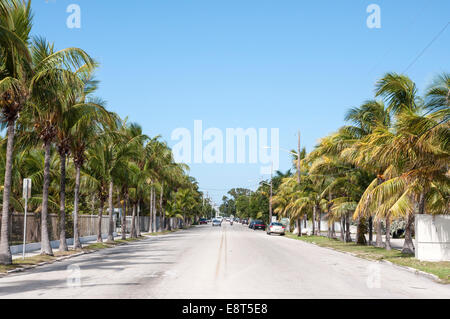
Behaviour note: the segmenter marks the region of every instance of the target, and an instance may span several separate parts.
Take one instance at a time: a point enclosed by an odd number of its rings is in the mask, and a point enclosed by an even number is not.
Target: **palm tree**
[[[102,118],[101,113],[107,113],[103,106],[97,104],[91,101],[86,101],[86,96],[93,92],[96,88],[90,79],[91,73],[94,68],[89,65],[84,65],[71,75],[74,80],[69,82],[66,81],[61,88],[64,107],[56,110],[57,112],[56,128],[57,132],[56,135],[57,149],[60,156],[60,168],[61,172],[60,181],[60,251],[68,251],[66,240],[65,228],[66,214],[65,210],[66,194],[66,164],[71,148],[77,155],[77,160],[80,161],[80,152],[83,152],[83,147],[76,147],[81,145],[85,145],[95,133],[96,124],[95,119]],[[79,240],[77,225],[78,221],[78,216],[76,216],[76,228],[75,245],[76,249],[81,248]],[[72,140],[75,137],[79,139],[74,144]],[[83,139],[80,143],[80,138]]]
[[[296,186],[295,181],[291,178],[286,178],[280,186],[277,192],[273,197],[272,202],[274,209],[274,213],[281,217],[285,217],[290,216],[288,208],[293,199],[294,190]],[[301,227],[301,223],[300,218],[296,218],[296,226],[299,231],[298,236],[302,236]]]
[[[31,54],[29,48],[29,35],[31,30],[32,18],[30,3],[26,4],[20,0],[11,1],[2,1],[0,5],[0,61],[2,61],[0,67],[0,95],[1,121],[2,125],[7,127],[7,139],[6,158],[3,191],[2,223],[0,239],[0,264],[8,265],[12,263],[12,258],[9,246],[9,216],[12,166],[13,162],[14,141],[16,121],[22,108],[27,102],[30,95],[30,82],[36,79],[35,75],[39,76],[39,72],[33,74],[34,69],[32,66]]]
[[[417,88],[414,82],[406,76],[393,73],[387,73],[377,84],[377,96],[385,98],[388,103],[388,111],[392,113],[396,118],[397,121],[406,114],[412,114],[419,110],[423,105],[422,101],[417,94]],[[412,228],[414,217],[414,213],[412,209],[407,215],[406,237],[403,252],[414,253],[414,245],[412,239]],[[391,153],[389,158],[393,158]],[[402,154],[403,157],[406,154]]]
[[[344,127],[344,130],[347,131],[354,140],[348,149],[342,151],[341,155],[344,159],[360,168],[365,170],[370,174],[378,175],[377,179],[378,185],[384,182],[382,175],[386,167],[380,167],[374,163],[371,158],[367,158],[366,154],[360,151],[359,147],[363,139],[373,133],[374,129],[378,127],[389,129],[391,125],[391,118],[389,113],[385,108],[384,104],[380,101],[371,100],[366,102],[358,108],[354,108],[348,111],[345,119],[354,125]],[[361,228],[365,227],[365,218],[369,217],[369,245],[371,245],[373,240],[372,227],[374,215],[370,213],[356,216],[359,220],[358,227],[359,225],[358,234],[361,234]],[[376,240],[376,247],[383,247],[382,230],[382,220],[378,218],[375,222],[377,235]],[[359,244],[365,242],[365,236],[360,236]],[[367,165],[368,160],[371,164]]]
[[[417,95],[416,85],[404,75],[388,74],[377,84],[377,95],[384,97],[388,103],[388,108],[395,117],[395,123],[391,129],[379,125],[360,145],[359,152],[369,158],[376,159],[375,166],[384,168],[383,176],[378,178],[378,182],[373,182],[365,192],[355,213],[360,214],[364,208],[371,207],[380,218],[385,218],[388,225],[392,218],[405,217],[407,221],[403,253],[414,253],[414,245],[412,239],[412,229],[415,213],[421,214],[426,213],[427,207],[432,207],[431,202],[438,203],[445,203],[445,193],[439,191],[445,183],[448,166],[449,153],[448,144],[448,110],[447,104],[448,86],[445,75],[429,90],[425,104]],[[424,110],[429,110],[426,114],[422,115]],[[375,160],[369,161],[366,163],[373,163]]]
[[[31,90],[32,102],[23,122],[29,133],[24,136],[24,140],[39,140],[43,143],[45,155],[43,194],[41,218],[41,253],[45,255],[53,255],[48,233],[47,222],[50,179],[49,175],[51,148],[58,134],[58,124],[73,120],[67,113],[72,111],[68,109],[67,92],[80,82],[77,76],[69,68],[82,68],[81,62],[89,68],[94,64],[89,56],[80,49],[71,49],[55,52],[53,44],[49,44],[44,38],[35,38],[33,45],[33,64],[37,70],[52,60],[53,70],[48,67],[40,74],[39,81],[32,82]],[[62,182],[61,180],[60,200],[65,202],[65,166],[66,156],[62,156],[61,160]],[[67,250],[65,239],[65,222],[61,229],[61,250]],[[63,220],[65,221],[65,212],[61,211]],[[60,205],[65,209],[65,204]]]
[[[132,154],[131,149],[122,143],[123,139],[118,129],[109,128],[105,133],[98,137],[95,147],[90,148],[88,152],[89,164],[90,169],[94,170],[99,178],[108,184],[108,196],[109,216],[108,237],[107,242],[114,242],[114,224],[113,220],[114,208],[114,183],[120,184],[119,179],[119,172],[123,171],[125,168],[127,160]],[[121,123],[116,123],[121,125]]]
[[[75,185],[74,208],[74,248],[79,249],[82,247],[79,239],[78,222],[79,199],[81,176],[81,172],[88,157],[86,151],[100,136],[105,134],[105,129],[110,130],[116,128],[117,116],[113,113],[107,112],[105,108],[105,102],[91,95],[97,90],[97,81],[93,80],[91,71],[84,66],[76,73],[80,76],[82,85],[77,95],[73,95],[69,101],[70,108],[63,118],[69,119],[64,121],[59,130],[59,150],[63,149],[72,153],[75,167]],[[89,179],[90,187],[94,182],[101,205],[102,214],[104,205],[109,192],[106,173],[103,169],[104,167],[98,165],[98,156],[105,155],[97,148],[95,153],[91,155],[94,160],[92,165],[88,170],[84,172],[84,176]],[[102,241],[101,230],[101,224],[102,218],[99,217],[99,223],[100,233],[98,241]],[[64,152],[60,151],[61,157],[64,158]]]

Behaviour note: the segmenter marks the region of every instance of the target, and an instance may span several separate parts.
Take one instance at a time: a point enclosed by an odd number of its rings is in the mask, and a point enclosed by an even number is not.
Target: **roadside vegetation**
[[[361,257],[373,259],[385,259],[397,264],[408,266],[438,275],[442,279],[448,282],[449,263],[424,263],[414,259],[415,216],[419,214],[446,215],[450,214],[450,73],[438,74],[422,96],[414,82],[404,74],[388,73],[375,83],[375,95],[357,107],[350,108],[344,118],[348,124],[320,140],[316,147],[308,154],[305,149],[291,152],[293,159],[293,169],[285,173],[277,172],[271,180],[262,182],[256,192],[245,189],[233,189],[223,200],[221,210],[224,214],[253,219],[261,219],[268,223],[271,209],[279,219],[288,218],[297,238],[346,251],[356,251]],[[392,251],[391,239],[394,235],[405,239],[402,251]],[[312,237],[304,236],[304,229],[308,227]],[[356,236],[352,236],[351,226],[357,229]],[[327,229],[321,229],[323,221],[327,221]],[[316,237],[324,232],[328,233],[325,238]],[[270,191],[269,184],[273,185],[273,197]],[[336,225],[343,231],[336,231]]]
[[[59,214],[57,234],[60,241],[59,252],[68,252],[66,238],[75,238],[75,250],[81,249],[78,215],[91,214],[109,217],[108,244],[114,242],[113,234],[116,227],[113,222],[114,208],[122,208],[122,239],[127,240],[127,232],[134,239],[141,235],[135,221],[138,216],[150,216],[151,232],[169,231],[180,226],[194,223],[198,218],[211,213],[213,209],[209,200],[204,201],[195,179],[189,176],[187,166],[175,163],[172,152],[160,136],[152,137],[145,135],[139,124],[130,122],[109,111],[107,103],[95,93],[100,83],[94,76],[99,63],[81,48],[56,49],[56,45],[43,37],[32,35],[33,16],[30,1],[16,0],[0,0],[0,121],[6,135],[0,140],[0,174],[2,197],[0,249],[0,265],[12,265],[10,247],[13,236],[10,223],[11,213],[24,211],[24,201],[22,197],[23,178],[32,179],[32,197],[27,211],[40,214],[42,256],[56,256],[50,245],[48,214]],[[98,242],[103,243],[100,221],[97,228]],[[126,215],[132,218],[131,229],[126,229]]]
[[[414,220],[416,214],[446,215],[450,214],[450,173],[448,165],[450,161],[450,73],[437,74],[431,85],[425,89],[425,96],[419,96],[416,84],[407,75],[388,73],[375,84],[375,96],[358,107],[350,108],[344,118],[349,124],[321,139],[315,148],[308,154],[305,149],[291,152],[293,157],[293,169],[285,173],[279,172],[269,181],[263,181],[255,192],[245,189],[234,189],[229,192],[230,197],[224,197],[221,210],[224,214],[238,216],[242,218],[262,219],[269,223],[269,212],[272,205],[274,214],[281,218],[288,217],[297,231],[297,235],[301,237],[308,220],[312,225],[312,234],[317,235],[326,230],[328,238],[336,238],[335,224],[340,224],[342,230],[339,239],[344,242],[355,242],[360,245],[371,245],[388,250],[392,249],[390,240],[393,234],[400,234],[405,238],[402,252],[406,255],[414,253]],[[357,226],[356,238],[351,237],[350,226]],[[329,221],[327,229],[321,229],[321,220]],[[273,184],[273,197],[270,192],[269,184]]]

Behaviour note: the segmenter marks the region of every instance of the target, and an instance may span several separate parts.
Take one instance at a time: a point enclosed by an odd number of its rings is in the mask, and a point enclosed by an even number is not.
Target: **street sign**
[[[24,199],[28,199],[32,197],[31,196],[32,180],[30,179],[24,179],[23,182],[23,197]]]

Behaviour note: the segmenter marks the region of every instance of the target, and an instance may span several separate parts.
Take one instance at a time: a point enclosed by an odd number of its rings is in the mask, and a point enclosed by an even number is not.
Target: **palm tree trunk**
[[[351,243],[352,241],[350,227],[350,213],[347,213],[345,218],[346,228],[346,236],[345,240],[347,243]]]
[[[376,220],[376,233],[377,231],[376,240],[376,247],[382,248],[384,247],[382,235],[382,223],[381,219],[377,219],[379,220]],[[384,177],[378,176],[378,186],[384,183],[385,181]],[[381,206],[382,203],[380,201],[379,205]]]
[[[162,232],[164,226],[163,221],[164,223],[163,218],[160,208],[159,215],[159,223],[157,225],[157,230],[158,232]],[[153,210],[155,213],[155,222],[156,220],[156,214],[158,214],[158,210],[156,206],[157,202],[156,197],[156,190],[154,194],[153,193],[154,198],[153,199],[153,203],[154,207]]]
[[[122,234],[122,240],[126,240],[127,237],[126,232],[126,216],[127,204],[126,195],[123,203],[122,220],[121,230]]]
[[[74,207],[73,216],[74,238],[74,250],[81,249],[82,247],[80,240],[78,226],[79,201],[79,197],[80,181],[81,168],[79,164],[75,163],[76,169],[76,177],[74,195]]]
[[[415,253],[415,249],[412,237],[412,228],[415,218],[414,213],[409,213],[411,214],[408,214],[406,227],[405,234],[405,239],[403,249],[402,248],[402,253],[407,254],[413,254]]]
[[[426,202],[425,193],[423,192],[421,192],[419,197],[418,210],[418,214],[425,214],[425,206]]]
[[[104,201],[102,198],[100,201],[100,205],[98,217],[98,224],[97,237],[97,241],[98,243],[102,243],[103,242],[102,233],[102,224],[104,205]]]
[[[390,216],[387,216],[386,219],[386,250],[390,251],[392,248],[390,238],[390,231],[391,225]]]
[[[60,211],[60,242],[59,251],[63,252],[68,251],[68,248],[66,238],[66,224],[65,201],[65,195],[66,173],[66,154],[64,151],[60,153]]]
[[[41,254],[46,255],[53,256],[53,252],[50,244],[48,228],[48,199],[49,195],[50,175],[50,167],[51,145],[51,141],[46,141],[44,146],[45,150],[44,173],[43,180],[44,178],[43,188],[42,201],[41,224]]]
[[[369,218],[368,224],[369,222],[369,246],[372,246],[373,242],[373,218],[371,215]]]
[[[298,230],[298,237],[302,237],[302,222],[301,218],[298,218],[296,221],[296,226]]]
[[[162,231],[161,226],[161,217],[160,215],[159,224],[157,221],[157,216],[158,212],[157,207],[157,198],[156,191],[155,189],[153,196],[153,208],[155,224],[155,232],[160,232]]]
[[[153,195],[154,189],[155,188],[151,187],[150,198],[150,233],[155,233],[156,231],[156,222],[154,217],[153,206]]]
[[[376,233],[377,231],[376,240],[376,247],[383,248],[384,246],[382,235],[382,221],[380,220],[376,220]]]
[[[168,231],[171,231],[172,229],[172,219],[173,218],[169,217],[167,224]]]
[[[333,202],[332,203],[333,197],[333,195],[330,191],[328,195],[328,199],[327,212],[329,217],[328,218],[328,237],[331,239],[335,238],[334,237],[334,222],[331,217],[332,216],[332,212]]]
[[[139,199],[137,206],[137,221],[138,219],[137,224],[137,237],[140,237],[141,235],[141,227],[140,210],[140,201]]]
[[[4,265],[8,265],[12,264],[12,257],[9,244],[9,208],[10,202],[11,182],[13,158],[14,145],[15,125],[15,121],[8,121],[7,140],[6,160],[5,173],[4,185],[3,194],[3,202],[1,223],[0,246],[0,264]]]
[[[332,239],[336,239],[336,234],[335,225],[335,221],[332,221],[331,232],[331,237]]]
[[[113,205],[113,188],[114,186],[112,180],[109,185],[109,195],[108,199],[109,209],[109,218],[108,237],[107,242],[111,243],[114,242],[114,229],[113,210],[114,210]]]
[[[362,217],[358,219],[357,236],[357,244],[362,245],[367,245],[366,232],[366,219]]]
[[[313,236],[316,235],[316,207],[314,204],[313,210],[312,227],[312,234]]]
[[[161,184],[160,202],[160,221],[159,226],[161,232],[164,228],[165,219],[163,205],[163,197],[164,187],[164,183]]]
[[[317,208],[318,218],[318,236],[321,236],[321,216],[322,212],[321,214],[321,209],[319,208]]]
[[[343,216],[341,216],[341,222],[340,220],[341,225],[340,226],[341,230],[340,235],[340,239],[343,243],[345,240],[345,217]]]
[[[136,223],[136,204],[133,204],[132,213],[131,227],[130,236],[132,238],[137,238]]]

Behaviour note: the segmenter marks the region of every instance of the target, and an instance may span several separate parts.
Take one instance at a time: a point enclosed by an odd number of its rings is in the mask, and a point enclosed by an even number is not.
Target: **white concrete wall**
[[[450,261],[450,215],[444,215],[432,216],[430,215],[416,215],[416,228],[416,258],[422,261]]]

